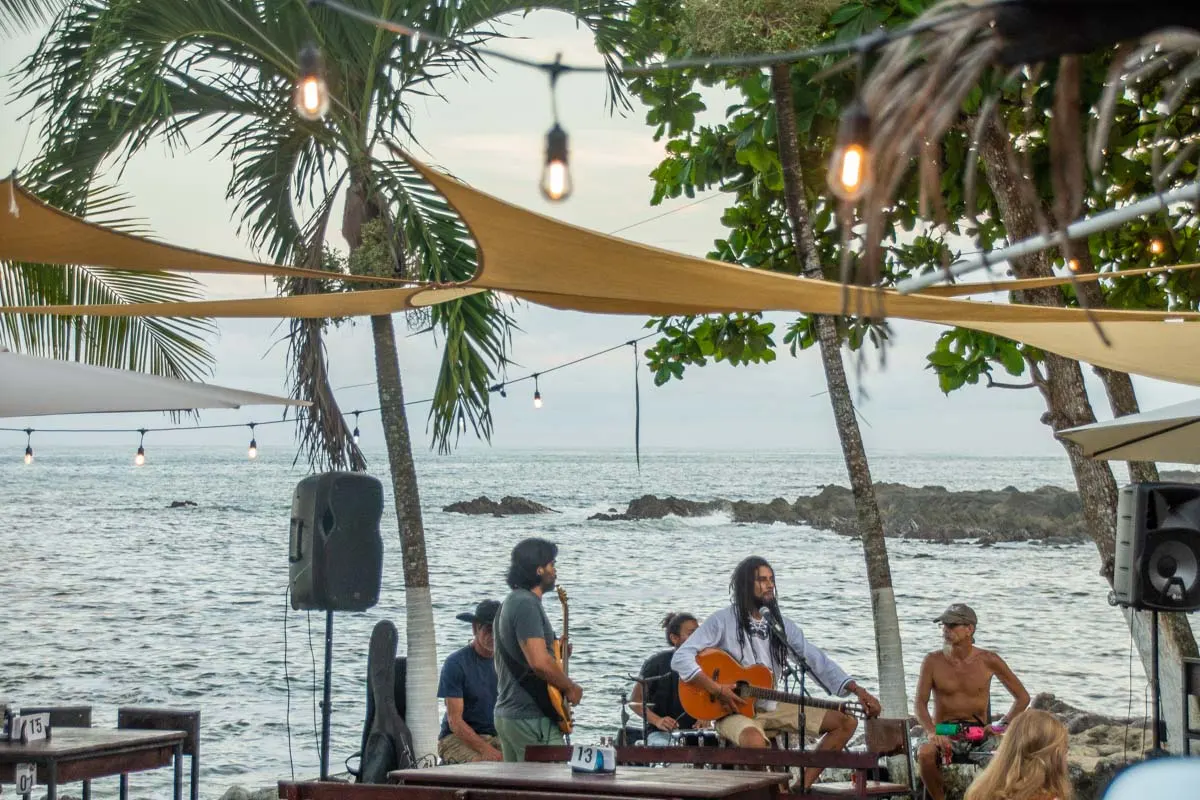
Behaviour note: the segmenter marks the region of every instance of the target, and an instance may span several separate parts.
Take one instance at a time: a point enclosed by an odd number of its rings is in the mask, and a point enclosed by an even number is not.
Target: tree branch
[[[1019,390],[1023,389],[1040,388],[1036,379],[1024,384],[1014,384],[995,381],[992,377],[990,372],[985,372],[984,375],[986,379],[987,388],[991,388],[1014,389]]]

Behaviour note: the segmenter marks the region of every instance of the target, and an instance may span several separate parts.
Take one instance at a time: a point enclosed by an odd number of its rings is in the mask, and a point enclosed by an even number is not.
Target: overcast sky
[[[415,130],[424,148],[415,152],[483,190],[524,207],[606,233],[677,208],[681,210],[621,234],[648,244],[703,256],[721,234],[722,197],[682,209],[687,201],[651,207],[649,172],[663,156],[639,110],[623,118],[606,113],[603,77],[567,75],[560,83],[560,118],[571,136],[574,194],[567,204],[549,205],[537,191],[544,135],[551,123],[546,80],[540,73],[497,62],[494,75],[439,83],[445,97],[415,103]],[[642,371],[642,439],[644,448],[838,450],[838,442],[816,349],[761,367],[689,369],[684,381],[654,389],[649,372]],[[869,452],[999,455],[1053,455],[1063,452],[1039,420],[1044,407],[1037,393],[972,387],[944,397],[923,360],[941,329],[931,325],[898,321],[885,369],[873,354],[862,377],[864,436]],[[633,398],[632,353],[622,350],[546,377],[540,383],[546,406],[532,409],[532,384],[523,383],[495,402],[495,448],[616,447],[632,440]],[[208,149],[171,152],[156,145],[130,163],[119,182],[158,236],[172,243],[235,256],[255,256],[239,238],[225,192],[231,166]],[[643,318],[590,315],[523,305],[516,314],[521,330],[514,339],[512,376],[540,370],[642,335]],[[212,348],[217,358],[212,383],[286,395],[284,348],[276,344],[281,332],[271,320],[221,320]],[[514,22],[508,32],[524,38],[502,44],[507,49],[546,59],[561,51],[569,62],[597,61],[589,36],[564,15],[543,12]],[[328,349],[335,388],[373,380],[371,327],[364,320],[331,334]],[[432,337],[403,338],[399,355],[408,398],[429,397],[440,352]],[[6,171],[31,158],[37,144],[5,78],[0,143]],[[111,415],[2,421],[5,427],[128,427],[163,425],[163,415]],[[1195,397],[1191,388],[1135,378],[1144,410]],[[213,297],[242,297],[270,293],[260,278],[222,277],[205,281]],[[200,421],[211,424],[277,418],[278,409],[262,408],[204,412]],[[158,435],[171,443],[242,442],[244,431]],[[346,411],[378,405],[372,386],[339,390],[339,400]],[[30,35],[0,45],[0,69],[9,70],[37,41]],[[279,425],[258,432],[260,444],[291,447],[291,426]],[[423,407],[412,416],[416,441],[428,445]],[[0,432],[0,451],[23,447],[23,435]],[[377,415],[362,416],[363,435],[380,438]],[[1098,417],[1112,416],[1093,379]],[[113,442],[113,436],[72,437],[71,442]],[[790,317],[773,314],[780,334]]]

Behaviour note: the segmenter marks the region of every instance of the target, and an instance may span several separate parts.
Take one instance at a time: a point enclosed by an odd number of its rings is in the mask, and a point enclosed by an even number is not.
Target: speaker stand
[[[1151,610],[1152,625],[1151,634],[1152,660],[1152,694],[1153,698],[1152,717],[1153,730],[1152,737],[1152,749],[1147,758],[1154,758],[1165,755],[1162,747],[1161,698],[1159,654],[1159,614],[1158,610]]]
[[[332,658],[333,628],[333,610],[326,610],[326,617],[323,700],[321,704],[322,722],[322,730],[320,746],[320,775],[319,780],[324,781],[328,780],[329,774],[328,770],[331,726],[331,680]]]

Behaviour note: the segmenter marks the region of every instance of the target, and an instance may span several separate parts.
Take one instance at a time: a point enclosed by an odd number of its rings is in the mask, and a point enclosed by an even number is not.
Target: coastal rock
[[[1086,530],[1078,494],[1052,486],[1023,492],[1010,486],[1000,490],[950,491],[940,486],[913,487],[881,482],[875,487],[886,536],[947,544],[964,539],[977,539],[982,547],[1008,542],[1039,542],[1049,545],[1069,545],[1086,542]],[[668,516],[695,517],[727,512],[735,523],[805,525],[850,536],[860,535],[852,492],[843,486],[822,486],[816,495],[801,497],[791,503],[780,497],[766,503],[718,498],[707,501],[649,495],[631,501],[625,513],[597,513],[588,519],[603,521],[658,519]]]
[[[555,510],[523,497],[505,496],[498,503],[484,495],[473,500],[457,502],[443,507],[444,512],[472,515],[485,515],[500,516],[523,515],[545,513],[557,513]]]
[[[173,508],[197,507],[198,503],[188,500],[177,500],[171,502],[169,508],[175,509]]]

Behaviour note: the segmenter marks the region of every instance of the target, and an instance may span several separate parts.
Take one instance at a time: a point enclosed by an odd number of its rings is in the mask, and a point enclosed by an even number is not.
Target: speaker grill
[[[1142,610],[1189,611],[1200,609],[1200,484],[1142,483],[1123,487],[1119,498],[1114,583],[1114,593],[1118,603]]]

